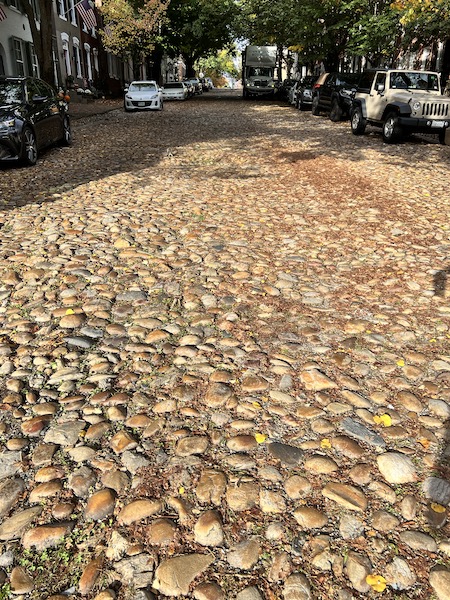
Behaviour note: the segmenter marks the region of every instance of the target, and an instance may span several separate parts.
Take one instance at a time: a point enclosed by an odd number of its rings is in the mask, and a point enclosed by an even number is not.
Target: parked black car
[[[58,96],[50,85],[39,79],[28,77],[0,77],[0,161],[19,161],[26,165],[34,165],[37,160],[39,150],[45,147],[58,142],[68,146],[71,142],[71,131],[66,99],[63,94]]]
[[[313,96],[313,87],[317,80],[319,76],[304,76],[298,83],[295,95],[295,104],[296,108],[302,110],[306,108],[311,107]]]
[[[349,117],[352,99],[356,90],[360,75],[352,73],[327,73],[321,78],[320,85],[315,84],[313,90],[313,96],[311,110],[314,115],[319,115],[321,111],[328,113],[331,121],[338,121]]]

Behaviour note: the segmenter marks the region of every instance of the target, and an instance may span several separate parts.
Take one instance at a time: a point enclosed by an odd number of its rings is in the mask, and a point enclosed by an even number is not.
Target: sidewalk
[[[69,114],[72,120],[76,120],[98,114],[107,112],[122,107],[123,103],[122,98],[116,98],[114,99],[98,99],[86,101],[71,101],[69,105]]]

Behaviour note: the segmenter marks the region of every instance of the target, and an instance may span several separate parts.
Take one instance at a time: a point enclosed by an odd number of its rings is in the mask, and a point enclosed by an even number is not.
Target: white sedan
[[[163,110],[163,99],[162,90],[155,81],[134,81],[125,89],[124,104],[125,111],[140,110]]]
[[[162,91],[164,100],[183,100],[187,99],[188,95],[188,89],[186,85],[182,82],[168,82],[164,84]]]

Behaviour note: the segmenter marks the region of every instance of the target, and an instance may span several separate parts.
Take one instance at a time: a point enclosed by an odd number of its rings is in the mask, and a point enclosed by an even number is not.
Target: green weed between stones
[[[11,590],[10,585],[5,583],[0,588],[0,600],[8,600],[10,597],[11,599]]]
[[[84,567],[94,555],[93,549],[87,548],[86,543],[89,534],[81,533],[75,529],[69,536],[65,537],[57,547],[48,549],[38,552],[30,550],[23,550],[18,559],[18,564],[24,568],[33,579],[34,589],[29,596],[29,600],[40,600],[48,595],[57,593],[76,585],[80,578]],[[10,590],[4,586],[0,590],[0,600],[5,600],[10,597]]]

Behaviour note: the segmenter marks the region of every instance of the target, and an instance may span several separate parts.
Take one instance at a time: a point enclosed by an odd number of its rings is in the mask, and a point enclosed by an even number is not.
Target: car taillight
[[[317,89],[321,87],[321,85],[317,83],[315,85],[314,83],[313,89]]]

